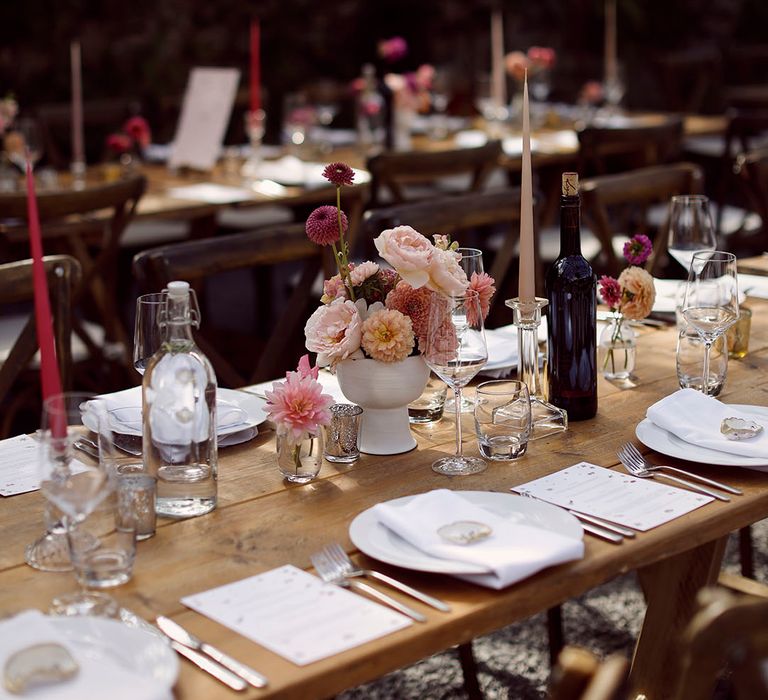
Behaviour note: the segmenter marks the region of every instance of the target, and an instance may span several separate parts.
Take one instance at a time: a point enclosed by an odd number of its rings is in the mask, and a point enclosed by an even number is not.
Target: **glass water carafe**
[[[217,499],[216,378],[211,363],[194,342],[191,329],[198,324],[199,314],[190,302],[192,297],[188,282],[176,281],[168,285],[165,306],[159,318],[164,332],[163,342],[148,364],[144,374],[142,399],[144,464],[147,471],[157,478],[157,515],[173,518],[183,518],[201,515],[215,509]]]

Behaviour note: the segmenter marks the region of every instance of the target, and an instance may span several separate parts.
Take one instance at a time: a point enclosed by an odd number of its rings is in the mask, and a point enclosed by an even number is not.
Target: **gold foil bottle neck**
[[[574,172],[566,172],[562,174],[562,196],[576,196],[579,191],[578,174]]]

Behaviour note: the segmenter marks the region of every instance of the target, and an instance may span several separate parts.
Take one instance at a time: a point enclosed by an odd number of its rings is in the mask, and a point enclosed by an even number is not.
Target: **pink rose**
[[[310,316],[305,326],[305,344],[308,350],[318,353],[317,364],[323,366],[329,364],[334,365],[338,362],[347,358],[360,348],[362,333],[361,328],[362,322],[357,308],[353,301],[341,299],[337,299],[330,304],[321,306]]]
[[[459,262],[461,255],[453,251],[435,248],[432,253],[429,269],[429,278],[426,284],[432,290],[447,296],[462,295],[470,284],[467,277]]]
[[[395,228],[383,231],[378,237],[374,239],[374,243],[379,253],[389,264],[393,266],[400,276],[414,288],[418,288],[427,284],[430,278],[430,264],[434,247],[427,238],[409,226],[399,226]]]
[[[357,265],[350,264],[350,277],[353,287],[356,287],[360,285],[379,271],[379,264],[370,261],[366,261]]]

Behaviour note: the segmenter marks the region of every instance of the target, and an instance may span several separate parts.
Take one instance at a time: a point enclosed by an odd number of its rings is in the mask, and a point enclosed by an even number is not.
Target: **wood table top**
[[[617,546],[585,535],[585,558],[545,570],[502,591],[492,591],[446,576],[413,572],[382,565],[355,552],[348,535],[349,523],[358,513],[381,501],[438,488],[508,492],[511,487],[582,461],[616,469],[616,448],[634,438],[634,429],[650,404],[677,389],[674,359],[676,332],[670,329],[643,329],[639,337],[636,387],[624,390],[600,380],[600,404],[596,418],[573,424],[567,432],[532,442],[525,457],[514,463],[492,463],[483,474],[450,478],[433,473],[429,465],[437,457],[453,452],[454,422],[447,417],[431,427],[413,427],[419,447],[410,453],[386,457],[363,455],[355,465],[324,465],[317,480],[305,486],[289,486],[279,478],[272,431],[266,426],[252,442],[220,450],[219,506],[212,514],[184,521],[159,520],[156,537],[139,543],[134,576],[129,583],[111,591],[121,604],[150,621],[158,614],[171,616],[192,631],[269,676],[270,684],[266,690],[248,689],[241,697],[323,698],[546,609],[628,571],[639,570],[649,583],[649,610],[644,629],[653,628],[653,610],[666,619],[665,605],[686,606],[709,570],[720,565],[715,544],[732,531],[768,516],[768,474],[747,469],[692,465],[700,473],[742,488],[745,493],[727,503],[715,502]],[[453,611],[443,614],[404,598],[427,616],[427,622],[301,668],[181,605],[179,598],[289,563],[310,570],[309,554],[336,540],[361,563],[385,571],[450,603]],[[41,533],[43,500],[38,492],[1,499],[0,530],[5,535],[0,554],[0,616],[32,607],[45,610],[53,596],[77,588],[72,573],[42,573],[24,565],[24,546]],[[732,361],[722,399],[726,402],[768,405],[768,322],[768,301],[750,300],[754,313],[749,353],[742,361]],[[657,639],[638,650],[633,671],[635,682],[653,698],[653,684],[667,683],[669,671],[657,671],[666,648]],[[177,698],[225,698],[235,694],[184,661],[175,693]],[[466,414],[466,451],[477,452],[476,442]],[[669,591],[671,571],[681,580],[678,599]],[[653,603],[653,582],[661,602]]]

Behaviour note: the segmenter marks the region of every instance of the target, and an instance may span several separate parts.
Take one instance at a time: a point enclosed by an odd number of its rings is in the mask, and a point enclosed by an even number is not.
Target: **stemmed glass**
[[[424,357],[428,366],[454,390],[454,401],[456,428],[456,455],[439,459],[432,464],[432,470],[445,475],[467,475],[484,471],[488,465],[481,458],[464,456],[462,452],[461,407],[461,391],[486,363],[488,356],[478,293],[469,289],[463,295],[441,298],[430,306],[427,328],[427,339]]]
[[[673,257],[688,271],[691,265],[691,260],[696,252],[707,251],[714,251],[716,247],[716,236],[709,208],[709,201],[707,197],[702,195],[680,195],[672,197],[670,204],[669,226],[667,242],[669,254]]]
[[[705,394],[714,394],[717,381],[710,382],[709,372],[711,347],[717,338],[737,321],[739,314],[737,271],[736,257],[731,253],[720,251],[702,251],[693,254],[688,277],[683,308],[683,315],[687,323],[696,330],[704,343],[704,360],[701,386]]]
[[[114,483],[107,466],[112,449],[104,443],[109,440],[108,419],[105,402],[81,393],[66,393],[53,395],[44,401],[39,439],[40,445],[38,464],[41,494],[61,512],[71,551],[74,538],[82,536],[77,532],[77,524],[85,520],[113,490]],[[114,614],[117,609],[115,601],[109,596],[99,593],[82,591],[57,597],[52,603],[52,609],[58,614]],[[99,449],[99,459],[84,457],[81,461],[76,455],[84,454],[75,448],[78,441],[89,434],[89,429],[84,423],[84,406],[87,401],[89,406],[89,414],[95,426]],[[89,549],[88,543],[80,541],[80,549]],[[90,548],[95,549],[99,544],[94,541]]]

